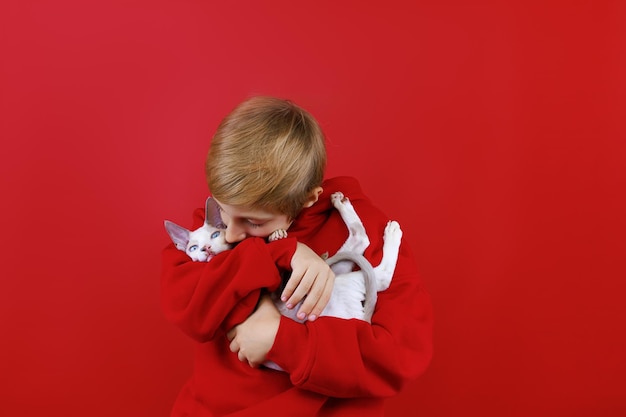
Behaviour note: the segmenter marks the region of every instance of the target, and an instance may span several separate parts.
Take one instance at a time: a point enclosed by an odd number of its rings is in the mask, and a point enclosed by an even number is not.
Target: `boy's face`
[[[222,203],[213,198],[219,207],[222,221],[227,226],[226,231],[225,238],[228,243],[234,243],[239,242],[248,237],[259,237],[266,238],[273,232],[278,229],[282,229],[287,230],[292,223],[289,219],[287,215],[273,213],[261,210],[243,206],[233,206]]]

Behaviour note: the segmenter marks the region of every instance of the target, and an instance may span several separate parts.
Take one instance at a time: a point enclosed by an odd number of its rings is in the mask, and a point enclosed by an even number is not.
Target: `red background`
[[[258,1],[254,2],[162,1],[11,1],[0,5],[1,79],[0,89],[2,269],[0,283],[0,416],[165,416],[191,368],[191,343],[162,317],[159,306],[160,249],[169,241],[161,222],[166,218],[185,224],[207,194],[202,165],[210,137],[222,117],[237,103],[251,94],[269,94],[289,98],[309,109],[319,120],[329,137],[330,175],[349,174],[358,177],[371,199],[402,224],[434,303],[436,319],[434,362],[425,375],[388,403],[389,416],[621,416],[626,414],[625,295],[626,77],[625,6],[619,1],[524,2],[386,1],[382,6],[360,1]]]

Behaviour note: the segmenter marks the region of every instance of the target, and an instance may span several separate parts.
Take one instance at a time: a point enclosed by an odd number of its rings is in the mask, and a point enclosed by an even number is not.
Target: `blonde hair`
[[[286,215],[292,219],[296,217],[310,197],[313,190],[322,184],[326,163],[325,139],[321,128],[311,114],[290,101],[272,97],[257,96],[250,98],[239,105],[221,122],[211,142],[205,165],[206,177],[210,192],[217,200],[229,205],[252,207]]]

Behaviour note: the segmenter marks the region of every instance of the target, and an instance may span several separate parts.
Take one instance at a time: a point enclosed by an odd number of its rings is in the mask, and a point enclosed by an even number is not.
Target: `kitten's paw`
[[[350,208],[352,207],[352,203],[351,203],[349,198],[344,195],[341,191],[336,191],[338,192],[334,193],[330,196],[330,200],[333,205],[340,212],[344,211],[345,212],[346,207]]]
[[[336,192],[331,195],[331,201],[334,207],[338,208],[339,207],[349,201],[347,197],[346,198],[342,192]]]
[[[384,234],[384,239],[390,241],[399,242],[401,239],[403,233],[398,222],[396,221],[389,221],[385,229]]]
[[[282,239],[287,237],[287,231],[283,229],[277,229],[269,235],[268,240],[270,242],[271,242]]]

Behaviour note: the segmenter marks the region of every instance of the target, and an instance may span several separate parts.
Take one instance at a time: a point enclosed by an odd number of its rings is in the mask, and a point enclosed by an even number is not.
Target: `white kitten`
[[[225,241],[225,231],[226,227],[222,221],[219,212],[219,208],[213,199],[209,197],[206,202],[205,207],[205,221],[202,227],[192,231],[165,219],[164,224],[167,232],[177,248],[185,252],[194,261],[207,262],[217,254],[233,247]]]
[[[170,221],[166,220],[165,227],[172,240],[177,248],[186,252],[189,257],[194,261],[207,262],[217,254],[232,247],[228,244],[224,240],[225,231],[216,227],[206,223],[201,227],[193,231],[189,230]]]

